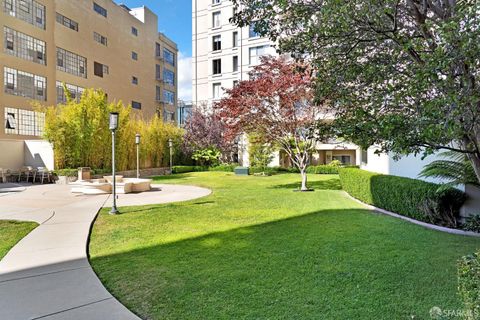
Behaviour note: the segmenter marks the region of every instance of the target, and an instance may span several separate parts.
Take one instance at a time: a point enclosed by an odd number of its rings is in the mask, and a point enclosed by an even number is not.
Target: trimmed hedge
[[[239,165],[233,164],[223,164],[216,166],[212,167],[196,166],[174,166],[172,169],[172,173],[178,174],[182,173],[195,172],[216,171],[221,172],[233,172],[235,167]]]
[[[358,168],[358,166],[347,166],[341,167],[343,166],[327,165],[329,164],[325,165],[309,166],[307,169],[307,173],[312,174],[338,174],[340,168]]]
[[[395,176],[379,174],[354,168],[339,168],[340,179],[343,189],[351,195],[365,203],[421,221],[451,227],[457,227],[457,223],[460,209],[466,199],[466,194],[456,188],[439,188],[439,185],[419,180]]]
[[[464,305],[465,310],[464,315],[464,319],[478,319],[480,316],[480,252],[479,252],[463,257],[458,261],[458,291]]]

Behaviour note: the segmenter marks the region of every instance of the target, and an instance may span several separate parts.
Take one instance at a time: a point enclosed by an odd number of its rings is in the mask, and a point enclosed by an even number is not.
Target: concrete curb
[[[476,237],[480,237],[480,233],[475,233],[477,232],[459,230],[435,225],[420,221],[395,213],[367,204],[355,198],[349,194],[347,192],[343,191],[347,197],[364,206],[368,208],[369,210],[374,211],[396,218],[421,226],[428,229],[439,231],[451,234]]]

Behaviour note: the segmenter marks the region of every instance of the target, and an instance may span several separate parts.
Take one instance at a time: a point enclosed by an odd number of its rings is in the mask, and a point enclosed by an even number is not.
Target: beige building
[[[110,101],[121,101],[126,105],[131,105],[137,115],[147,118],[159,113],[166,121],[175,121],[177,102],[177,45],[158,31],[158,17],[146,7],[129,9],[110,0],[0,0],[1,5],[0,16],[1,41],[3,47],[0,53],[0,67],[3,87],[0,91],[0,117],[4,126],[0,133],[0,148],[13,151],[0,153],[0,168],[17,168],[44,154],[49,147],[39,142],[44,127],[44,115],[32,110],[31,101],[37,101],[45,105],[53,105],[65,101],[64,82],[72,97],[79,97],[85,88],[101,88],[106,92]],[[51,167],[50,161],[42,160],[46,166]],[[33,151],[29,145],[35,146]]]

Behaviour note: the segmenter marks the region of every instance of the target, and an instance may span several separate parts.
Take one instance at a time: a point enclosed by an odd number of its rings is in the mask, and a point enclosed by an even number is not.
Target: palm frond
[[[425,166],[419,175],[419,177],[428,178],[435,178],[447,181],[446,184],[452,186],[464,184],[480,185],[477,178],[473,167],[471,163],[464,154],[452,151],[448,151],[440,154],[441,157],[449,160],[437,160]]]

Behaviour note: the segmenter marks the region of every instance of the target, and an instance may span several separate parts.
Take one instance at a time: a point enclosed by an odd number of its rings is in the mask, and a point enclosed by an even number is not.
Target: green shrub
[[[461,258],[458,263],[458,291],[464,305],[465,311],[464,309],[465,319],[471,320],[480,318],[480,252],[478,252]]]
[[[178,174],[182,173],[195,172],[207,171],[207,168],[199,166],[173,166],[172,169],[172,173]]]
[[[58,169],[53,171],[54,175],[59,176],[76,177],[78,174],[78,170],[76,169]]]
[[[221,164],[216,166],[208,168],[208,171],[226,172],[233,172],[235,167],[239,166],[237,165],[239,164]]]
[[[172,171],[172,173],[176,173],[177,174],[181,173],[196,172],[212,171],[223,172],[233,172],[235,167],[239,165],[237,164],[222,164],[215,166],[211,167],[201,166],[173,166]]]
[[[452,227],[457,227],[457,223],[460,209],[466,199],[466,195],[461,191],[454,188],[439,188],[439,185],[419,180],[395,176],[384,175],[366,171],[355,168],[341,168],[339,171],[341,183],[344,190],[354,197],[368,204],[418,220],[434,224]]]
[[[312,174],[338,174],[338,170],[339,168],[338,166],[324,165],[319,165],[315,166],[311,166],[307,168],[307,173]]]
[[[470,231],[476,232],[480,232],[480,214],[477,214],[466,218],[466,221],[464,225],[463,224],[463,229]]]

